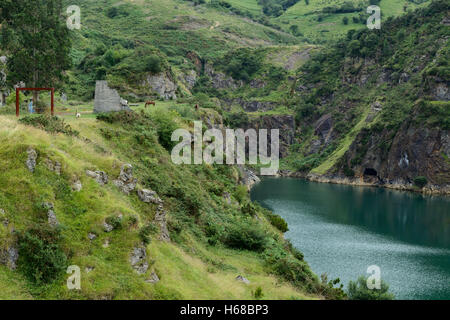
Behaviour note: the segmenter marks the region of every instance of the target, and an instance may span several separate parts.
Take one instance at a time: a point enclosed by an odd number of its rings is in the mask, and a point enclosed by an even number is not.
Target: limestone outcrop
[[[149,75],[146,79],[143,84],[144,86],[148,86],[152,91],[159,95],[160,98],[167,100],[171,99],[173,100],[177,99],[176,90],[177,92],[178,87],[171,79],[166,73],[162,73],[155,75]]]

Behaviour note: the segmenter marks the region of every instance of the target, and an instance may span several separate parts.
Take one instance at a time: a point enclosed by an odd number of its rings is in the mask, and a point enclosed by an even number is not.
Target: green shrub
[[[267,239],[265,235],[263,230],[259,227],[255,225],[251,225],[248,223],[244,223],[240,225],[236,224],[230,226],[225,237],[224,242],[226,245],[232,248],[239,249],[255,251],[262,251],[266,245]]]
[[[57,279],[64,272],[67,265],[67,259],[59,244],[60,238],[59,231],[46,225],[41,225],[30,229],[24,232],[19,234],[19,251],[18,268],[29,280],[36,284],[44,284],[49,283]]]
[[[117,216],[110,216],[105,219],[105,222],[110,225],[115,229],[113,230],[118,230],[122,228],[122,218],[121,218]]]
[[[157,125],[157,130],[159,143],[167,150],[170,151],[177,144],[171,140],[173,132],[180,128],[174,120],[177,114],[177,113],[173,112],[159,112],[155,114],[152,118],[153,118]]]
[[[247,201],[248,194],[248,190],[246,186],[244,185],[238,185],[234,193],[234,198],[236,198],[237,199],[239,203],[243,203],[246,199]]]
[[[279,230],[284,233],[285,233],[289,230],[287,222],[280,216],[272,213],[269,213],[268,218],[271,224]]]
[[[162,70],[162,63],[161,58],[156,55],[151,55],[146,57],[145,56],[144,64],[145,62],[145,67],[144,71],[146,71],[156,74],[160,73]]]
[[[139,237],[145,245],[149,244],[151,241],[151,237],[149,237],[153,234],[155,234],[158,232],[158,228],[153,224],[151,223],[143,227],[139,232]]]
[[[389,285],[382,280],[381,283],[381,289],[374,289],[372,290],[368,288],[367,283],[367,278],[361,275],[356,282],[350,281],[348,288],[348,295],[349,299],[354,300],[392,300],[396,297],[391,293],[389,293]]]
[[[18,120],[23,124],[33,126],[51,133],[62,133],[71,136],[78,136],[79,132],[71,128],[70,125],[66,124],[63,119],[58,118],[57,116],[40,115],[38,116],[26,116]]]
[[[252,216],[250,217],[254,217],[257,213],[257,210],[255,206],[252,202],[248,201],[243,205],[241,209],[243,213]]]
[[[426,177],[422,176],[417,176],[419,177],[414,178],[414,183],[417,187],[421,188],[421,189],[427,185],[428,181]]]
[[[254,295],[255,299],[261,299],[265,296],[264,295],[263,291],[261,287],[259,287],[255,290]]]
[[[96,115],[97,120],[112,124],[115,123],[127,124],[131,124],[135,123],[139,119],[141,115],[139,113],[128,111],[120,111],[122,112],[101,113]]]

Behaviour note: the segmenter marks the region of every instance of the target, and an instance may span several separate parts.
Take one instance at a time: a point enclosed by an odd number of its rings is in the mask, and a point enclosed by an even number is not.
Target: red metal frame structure
[[[51,114],[53,117],[54,113],[54,93],[55,89],[53,88],[16,88],[16,116],[19,117],[19,113],[20,97],[20,91],[51,91]]]

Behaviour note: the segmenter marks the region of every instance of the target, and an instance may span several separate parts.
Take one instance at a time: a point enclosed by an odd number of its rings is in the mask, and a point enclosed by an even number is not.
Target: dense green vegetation
[[[350,281],[347,292],[348,292],[348,297],[352,300],[394,300],[394,295],[389,292],[389,285],[385,281],[381,280],[381,288],[372,290],[368,289],[367,282],[367,278],[361,275],[356,282]]]
[[[443,1],[436,1],[428,7],[395,19],[389,17],[381,30],[351,30],[343,41],[315,56],[300,69],[299,84],[311,87],[299,94],[295,103],[297,121],[304,128],[299,139],[302,143],[292,146],[292,151],[304,155],[299,158],[293,156],[286,162],[299,171],[324,173],[335,165],[343,166],[347,164],[338,163],[357,136],[361,141],[358,153],[351,161],[352,166],[358,165],[367,151],[367,144],[369,137],[382,134],[388,137],[381,149],[386,156],[392,141],[400,127],[406,121],[431,128],[448,129],[449,110],[447,101],[433,101],[433,90],[441,82],[448,82],[450,71],[448,66],[449,50],[448,42],[440,41],[449,34],[448,28],[441,24],[448,10],[448,5]],[[329,115],[333,120],[333,131],[335,138],[317,153],[310,153],[310,144],[316,138],[313,125],[323,115]],[[370,121],[365,121],[376,105],[382,106],[376,116],[372,116]],[[347,176],[353,176],[352,170],[346,166]]]

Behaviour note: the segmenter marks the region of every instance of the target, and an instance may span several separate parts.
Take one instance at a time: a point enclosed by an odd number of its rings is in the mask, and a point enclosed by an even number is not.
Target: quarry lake
[[[361,275],[365,275],[369,266],[376,265],[380,267],[382,279],[389,283],[391,292],[395,294],[397,299],[450,299],[450,199],[445,197],[426,196],[414,193],[375,188],[314,183],[299,179],[283,178],[266,178],[252,189],[252,199],[283,217],[288,222],[290,230],[285,235],[304,254],[313,271],[319,275],[327,273],[330,279],[339,278],[346,286],[350,280],[355,280]]]

